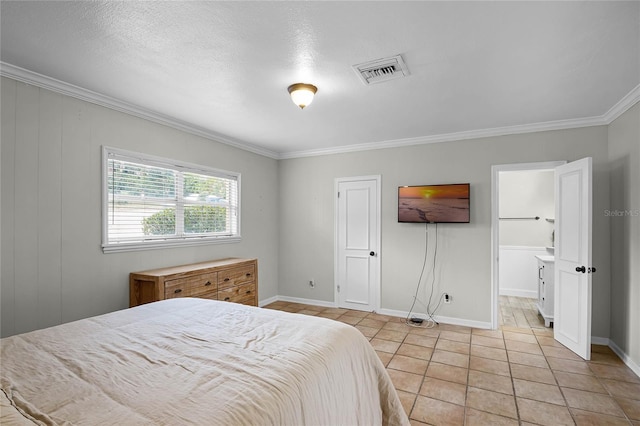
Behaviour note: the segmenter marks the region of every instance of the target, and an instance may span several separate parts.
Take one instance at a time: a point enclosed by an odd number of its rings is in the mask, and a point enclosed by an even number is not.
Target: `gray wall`
[[[611,233],[611,340],[630,357],[633,362],[640,368],[640,102],[609,125],[609,157],[611,169],[610,190],[610,206],[607,212],[595,210],[595,214],[600,216],[609,214]]]
[[[499,174],[499,215],[504,218],[525,217],[532,217],[539,216],[540,220],[501,220],[499,224],[499,231],[500,245],[515,246],[548,247],[552,245],[552,233],[555,224],[544,219],[555,217],[554,184],[554,174],[553,170],[540,171],[535,169],[530,171],[504,171]]]
[[[9,79],[2,78],[1,215],[1,322],[2,336],[28,331],[128,307],[128,272],[231,256],[259,258],[259,299],[277,296],[278,184],[277,161],[141,119]],[[242,242],[216,245],[110,254],[103,254],[101,248],[101,145],[106,145],[242,173]]]
[[[587,156],[593,157],[594,179],[594,212],[606,209],[609,203],[609,175],[606,126],[594,127],[433,144],[284,160],[280,161],[279,183],[280,189],[280,216],[279,295],[333,302],[334,261],[333,252],[334,179],[339,177],[381,174],[382,180],[381,308],[408,312],[420,272],[424,253],[424,225],[397,224],[397,187],[403,185],[467,182],[471,183],[471,224],[443,224],[438,227],[439,234],[436,291],[448,291],[455,300],[449,305],[443,305],[438,315],[486,323],[491,322],[491,166],[498,164],[523,163],[562,160],[572,161]],[[593,295],[593,335],[603,337],[609,336],[609,231],[607,219],[600,215],[594,217],[594,263],[602,273],[594,274]],[[306,284],[312,276],[317,282],[313,290]]]

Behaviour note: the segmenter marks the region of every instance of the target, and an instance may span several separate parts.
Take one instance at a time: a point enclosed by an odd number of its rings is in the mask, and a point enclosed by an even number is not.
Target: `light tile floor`
[[[499,324],[502,326],[507,326],[521,328],[545,328],[543,317],[539,316],[536,304],[537,299],[508,296],[499,296]]]
[[[640,425],[640,379],[608,347],[593,345],[591,362],[584,361],[553,339],[551,330],[535,324],[534,318],[526,314],[527,306],[521,306],[523,318],[518,314],[512,315],[518,327],[513,326],[503,310],[503,324],[500,330],[487,330],[442,324],[432,328],[408,326],[402,319],[373,313],[284,302],[275,302],[266,308],[331,318],[354,326],[366,336],[386,367],[413,425],[602,425]],[[525,319],[534,323],[524,325]]]

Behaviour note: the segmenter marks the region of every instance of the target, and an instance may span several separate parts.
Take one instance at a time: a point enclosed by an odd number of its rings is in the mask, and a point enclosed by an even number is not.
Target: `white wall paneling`
[[[499,295],[534,298],[537,298],[538,280],[538,265],[536,255],[549,255],[545,247],[507,246],[500,246],[499,253],[500,282],[499,291]]]
[[[232,256],[259,258],[261,284],[259,298],[266,299],[277,295],[277,249],[278,193],[276,160],[77,99],[2,77],[1,206],[2,210],[1,309],[2,336],[28,331],[128,307],[128,272]],[[101,249],[101,148],[104,144],[121,148],[242,173],[243,183],[243,239],[240,243],[154,250],[132,253],[104,254]]]

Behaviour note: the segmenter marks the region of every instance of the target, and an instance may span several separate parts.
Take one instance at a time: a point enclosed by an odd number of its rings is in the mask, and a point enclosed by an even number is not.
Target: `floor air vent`
[[[399,55],[393,57],[380,59],[359,64],[352,66],[365,85],[384,82],[390,80],[404,77],[410,74],[409,73],[408,69],[401,56]]]

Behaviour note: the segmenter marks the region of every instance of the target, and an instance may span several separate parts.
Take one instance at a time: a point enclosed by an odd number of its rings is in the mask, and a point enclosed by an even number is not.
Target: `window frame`
[[[108,253],[180,247],[213,244],[234,243],[242,241],[241,232],[241,173],[233,172],[201,165],[111,147],[102,146],[102,200],[102,218],[101,222],[102,232],[102,249],[104,253]],[[111,154],[123,160],[138,164],[172,170],[177,172],[182,180],[182,173],[193,173],[228,179],[235,179],[237,183],[236,232],[229,235],[211,235],[203,234],[183,235],[167,237],[155,236],[143,241],[119,242],[110,242],[108,230],[109,205],[109,189],[108,164]],[[181,185],[177,184],[176,193],[176,211],[180,205],[184,208],[185,203]]]

